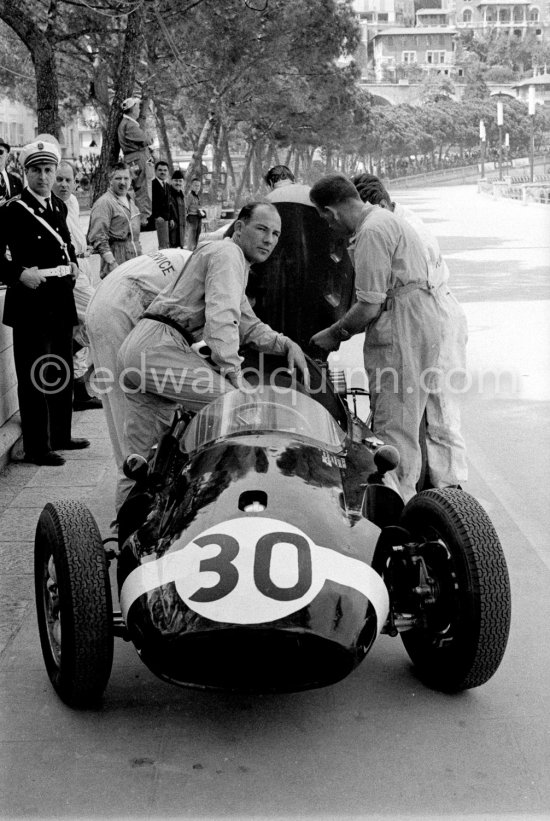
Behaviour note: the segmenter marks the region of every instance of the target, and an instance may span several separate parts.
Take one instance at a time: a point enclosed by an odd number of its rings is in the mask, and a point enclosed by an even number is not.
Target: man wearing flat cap
[[[0,258],[0,280],[7,285],[3,322],[13,328],[13,346],[25,457],[25,461],[40,465],[61,466],[66,459],[56,450],[80,449],[89,446],[88,440],[71,438],[73,378],[72,348],[73,328],[77,323],[73,289],[78,267],[66,220],[66,205],[51,192],[60,156],[57,146],[49,141],[38,140],[22,148],[20,159],[25,171],[27,183],[19,198],[10,200],[2,209],[0,224],[0,247],[10,252]]]
[[[22,189],[22,183],[20,179],[17,175],[6,172],[6,166],[10,150],[10,145],[0,138],[0,207],[5,204],[8,200],[21,193]]]
[[[133,181],[136,205],[140,211],[142,228],[146,225],[152,211],[152,207],[150,187],[147,176],[147,169],[148,149],[152,142],[137,120],[140,112],[141,100],[135,97],[129,97],[123,101],[121,107],[124,114],[118,127],[118,137],[124,160],[128,165],[137,167],[138,171]]]

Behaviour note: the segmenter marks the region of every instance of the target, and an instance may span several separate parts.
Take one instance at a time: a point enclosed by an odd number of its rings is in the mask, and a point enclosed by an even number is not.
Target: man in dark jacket
[[[25,169],[28,184],[18,199],[13,199],[3,207],[0,222],[0,249],[8,248],[9,254],[0,257],[0,280],[8,285],[5,303],[3,323],[13,328],[13,346],[25,456],[25,460],[40,465],[62,465],[65,460],[55,449],[78,449],[90,446],[88,440],[71,438],[73,378],[72,347],[73,327],[77,322],[73,291],[78,268],[66,220],[67,208],[52,192],[60,152],[53,143],[38,141],[23,147],[20,160]]]
[[[154,220],[157,233],[159,251],[169,247],[170,198],[170,185],[168,181],[169,169],[168,163],[163,160],[158,160],[155,165],[155,177],[152,181],[152,215]]]
[[[169,234],[171,248],[184,248],[185,244],[186,205],[184,193],[184,175],[181,170],[177,169],[173,173],[171,183],[170,213]]]
[[[4,205],[7,201],[21,193],[22,189],[22,183],[19,177],[6,171],[6,166],[10,150],[10,145],[0,138],[0,206]]]

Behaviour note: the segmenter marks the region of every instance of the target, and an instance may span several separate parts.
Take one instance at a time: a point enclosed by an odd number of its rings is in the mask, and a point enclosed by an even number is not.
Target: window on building
[[[443,64],[445,61],[445,51],[436,51],[430,50],[426,52],[426,62],[429,64]]]
[[[417,63],[417,51],[402,51],[402,63],[407,64]]]
[[[388,13],[379,13],[378,16],[378,22],[388,22]]]
[[[472,10],[468,8],[463,10],[463,22],[468,24],[472,22]]]
[[[498,14],[499,22],[502,23],[509,23],[510,21],[510,13],[509,9],[500,9]]]
[[[533,8],[529,10],[529,21],[531,22],[535,22],[535,23],[539,21],[539,11],[537,8]]]

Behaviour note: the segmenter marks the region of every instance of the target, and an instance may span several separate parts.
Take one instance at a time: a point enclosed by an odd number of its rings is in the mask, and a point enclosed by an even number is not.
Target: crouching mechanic
[[[119,488],[122,493],[134,484],[125,478],[122,469],[124,460],[131,451],[126,439],[124,428],[124,417],[125,407],[124,394],[117,369],[117,357],[123,341],[137,323],[156,296],[180,274],[191,252],[180,249],[168,249],[143,255],[127,261],[114,269],[109,276],[101,280],[88,306],[85,319],[91,354],[95,369],[94,383],[97,391],[101,394],[110,438],[119,475]],[[115,505],[117,512],[122,501],[117,490]],[[171,412],[165,420],[166,424],[170,421]]]
[[[337,350],[341,342],[358,333],[365,332],[364,357],[369,384],[373,432],[398,449],[401,459],[396,471],[404,500],[408,501],[416,492],[416,484],[421,474],[420,423],[425,410],[431,436],[437,435],[445,446],[446,460],[440,451],[437,469],[429,478],[434,487],[455,486],[466,477],[461,472],[464,465],[463,445],[453,408],[455,398],[448,380],[455,370],[463,373],[466,332],[463,313],[451,293],[442,271],[429,265],[421,239],[412,227],[378,205],[363,204],[354,185],[342,175],[330,175],[316,182],[309,195],[319,212],[336,231],[353,238],[351,249],[355,266],[357,303],[338,322],[314,335],[311,342],[327,351]]]
[[[249,345],[263,352],[287,354],[289,369],[297,368],[303,375],[304,383],[309,385],[309,375],[304,354],[296,343],[273,330],[255,315],[245,294],[250,264],[267,260],[280,237],[281,223],[277,209],[269,203],[256,202],[245,206],[238,215],[233,236],[222,240],[212,240],[200,243],[180,276],[157,296],[121,348],[119,365],[126,375],[126,432],[131,451],[147,457],[159,434],[155,424],[159,412],[180,405],[191,411],[197,411],[217,397],[231,390],[249,388],[241,372],[243,359],[239,354],[240,345]],[[210,349],[212,365],[190,347],[202,339]]]

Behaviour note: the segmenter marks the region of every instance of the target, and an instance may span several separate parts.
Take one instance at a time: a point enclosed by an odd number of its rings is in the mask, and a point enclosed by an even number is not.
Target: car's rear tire
[[[54,689],[64,702],[73,707],[85,708],[96,705],[101,699],[110,675],[113,656],[113,626],[111,592],[105,552],[96,522],[87,507],[78,501],[66,500],[46,504],[39,518],[35,539],[35,588],[37,615],[41,646],[46,668]]]
[[[434,602],[424,605],[422,623],[400,635],[420,678],[430,686],[443,691],[456,691],[476,687],[490,679],[500,665],[508,639],[511,613],[511,599],[508,573],[502,548],[495,530],[485,511],[473,497],[459,489],[426,490],[413,498],[403,510],[401,524],[412,535],[414,542],[425,543],[420,552],[434,585]]]

